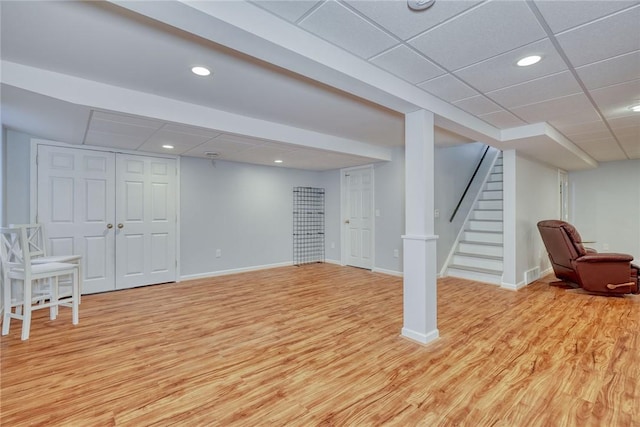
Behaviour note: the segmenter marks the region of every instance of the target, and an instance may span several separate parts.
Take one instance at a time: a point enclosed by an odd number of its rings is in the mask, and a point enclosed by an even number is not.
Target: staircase
[[[502,153],[500,154],[494,165],[489,177],[464,226],[454,251],[449,262],[446,275],[495,284],[501,284],[503,271],[503,179]]]

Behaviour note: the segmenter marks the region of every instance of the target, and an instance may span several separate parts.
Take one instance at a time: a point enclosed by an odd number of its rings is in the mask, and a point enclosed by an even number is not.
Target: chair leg
[[[50,285],[50,305],[51,303],[50,310],[50,320],[55,320],[57,316],[58,312],[59,292],[59,279],[57,276],[49,279]]]
[[[3,284],[3,314],[2,335],[7,335],[9,332],[11,317],[11,279],[6,278],[5,276]]]
[[[30,328],[32,307],[32,282],[29,278],[29,280],[24,280],[23,301],[22,328],[21,339],[25,340],[29,339]]]
[[[72,324],[77,325],[79,322],[79,301],[80,297],[79,284],[79,269],[75,269],[72,278]]]

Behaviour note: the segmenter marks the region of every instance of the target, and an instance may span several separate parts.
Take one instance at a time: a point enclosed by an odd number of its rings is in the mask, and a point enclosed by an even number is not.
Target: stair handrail
[[[480,160],[463,193],[459,201],[450,218],[449,222],[452,222],[460,207],[473,181],[477,174],[488,151],[491,146],[487,145],[483,154]]]

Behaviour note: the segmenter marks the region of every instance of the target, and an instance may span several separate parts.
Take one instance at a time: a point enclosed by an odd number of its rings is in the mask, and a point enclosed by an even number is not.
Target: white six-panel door
[[[373,267],[372,247],[373,243],[373,173],[371,167],[361,169],[352,169],[345,173],[346,191],[346,207],[347,217],[345,221],[346,227],[346,244],[347,264],[353,266],[369,269]]]
[[[83,293],[94,293],[143,285],[176,281],[176,160],[45,145],[38,145],[37,220],[44,224],[51,254],[79,254],[83,256]]]
[[[175,194],[176,167],[174,159],[156,158],[133,155],[118,154],[116,160],[117,193],[116,214],[117,221],[116,238],[116,288],[121,289],[153,283],[161,283],[175,280],[176,270],[175,236],[176,223]]]
[[[114,188],[115,166],[113,153],[38,145],[37,221],[43,223],[50,255],[81,254],[83,257],[83,293],[93,293],[114,289],[114,224],[115,204]]]

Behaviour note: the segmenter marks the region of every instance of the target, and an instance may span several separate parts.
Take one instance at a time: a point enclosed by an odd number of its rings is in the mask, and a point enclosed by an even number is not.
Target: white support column
[[[404,287],[403,291],[404,317],[402,335],[418,342],[425,344],[438,338],[439,334],[437,327],[437,298],[436,241],[438,237],[434,234],[434,113],[421,110],[405,115],[405,169],[406,220],[405,229],[406,233],[403,237],[404,261]]]

